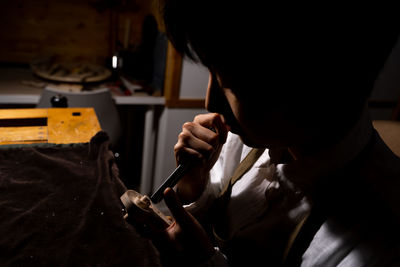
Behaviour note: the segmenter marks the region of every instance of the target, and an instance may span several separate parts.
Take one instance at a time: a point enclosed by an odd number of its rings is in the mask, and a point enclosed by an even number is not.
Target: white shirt
[[[229,237],[244,243],[245,248],[253,246],[259,257],[253,262],[260,262],[262,266],[267,265],[271,262],[277,263],[282,255],[273,251],[269,254],[274,244],[281,242],[288,237],[280,234],[280,231],[290,234],[293,228],[309,210],[311,204],[299,191],[310,188],[319,179],[345,166],[359,155],[369,142],[373,133],[372,124],[368,114],[364,114],[348,135],[336,145],[311,157],[284,164],[273,164],[269,155],[280,154],[273,151],[265,151],[250,170],[233,186],[231,197],[227,209]],[[366,250],[365,243],[354,237],[354,229],[346,229],[339,225],[335,225],[335,220],[329,217],[317,232],[303,256],[301,266],[366,266],[367,262],[372,263],[371,259],[378,258],[383,252],[376,253]],[[209,206],[232,176],[240,161],[247,155],[251,148],[243,144],[237,135],[229,133],[219,159],[210,172],[210,182],[198,201],[186,207],[190,212],[196,215],[206,211]],[[389,177],[388,181],[395,180],[387,185],[395,186],[399,190],[400,168],[400,160],[388,152],[384,152],[379,158],[368,158],[367,165],[375,166],[374,162],[387,158],[390,165],[393,161],[399,163],[398,167],[384,174]],[[216,253],[204,266],[229,266],[226,258],[218,249]],[[378,143],[373,150],[385,150],[385,145]],[[382,163],[379,167],[386,171],[392,168]],[[250,255],[247,260],[251,262],[257,255]],[[385,188],[380,191],[385,195]],[[371,255],[365,256],[366,251]]]
[[[280,239],[281,247],[286,245],[286,240],[287,236],[282,237],[266,235],[259,233],[270,233],[277,229],[282,229],[286,234],[290,234],[292,229],[309,209],[307,201],[300,196],[295,195],[292,185],[281,176],[282,168],[283,164],[276,165],[272,163],[267,149],[258,159],[250,170],[243,175],[241,179],[236,182],[232,188],[231,198],[227,208],[229,234],[229,238],[250,240],[256,244],[258,249],[263,250],[265,247],[265,252],[271,251],[272,255],[268,256],[272,262],[271,257],[276,257],[273,261],[281,261],[282,254],[277,254],[270,249],[275,245],[273,239]],[[239,164],[249,152],[251,148],[243,144],[239,137],[235,134],[229,133],[225,144],[222,149],[220,157],[210,172],[210,181],[202,195],[198,201],[186,207],[193,214],[200,214],[208,210],[209,205],[219,194],[226,183],[228,183],[236,168]],[[229,266],[227,262],[218,249],[214,257],[203,266]],[[293,196],[293,200],[288,198],[280,205],[271,205],[270,201],[276,199],[278,203],[284,195]],[[253,261],[257,263],[263,263],[254,257]],[[282,253],[283,249],[278,250]],[[263,215],[263,219],[259,217]],[[247,266],[255,266],[251,264]]]

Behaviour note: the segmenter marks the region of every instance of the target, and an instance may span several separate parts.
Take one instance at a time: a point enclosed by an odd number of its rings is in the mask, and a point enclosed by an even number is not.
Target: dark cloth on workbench
[[[109,141],[106,132],[100,132],[91,139],[90,143],[65,145],[32,145],[0,147],[0,266],[159,266],[159,261],[156,251],[149,241],[140,237],[137,233],[123,218],[123,206],[119,199],[126,189],[119,177],[113,154],[109,149]]]

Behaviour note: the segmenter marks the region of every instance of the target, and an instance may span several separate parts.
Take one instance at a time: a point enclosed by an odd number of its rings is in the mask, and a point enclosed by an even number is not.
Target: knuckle
[[[194,121],[196,121],[202,118],[203,116],[203,114],[199,114],[194,117]]]
[[[206,157],[205,156],[203,153],[197,153],[194,158],[194,160],[199,161],[204,161]]]
[[[174,145],[174,151],[176,152],[180,151],[183,147],[183,145],[182,144],[178,142],[178,143]]]
[[[193,129],[194,125],[194,123],[192,122],[185,122],[182,127],[184,129],[190,130]]]
[[[205,152],[207,155],[207,156],[211,155],[214,151],[214,147],[210,145],[209,147],[208,145],[206,149],[205,147]]]
[[[217,113],[214,113],[210,114],[210,120],[213,125],[215,125],[220,119],[220,115]]]
[[[207,114],[199,114],[194,117],[194,121],[197,121],[202,120],[208,116]]]
[[[178,135],[178,139],[182,141],[183,142],[187,141],[190,137],[190,134],[187,132],[184,131],[182,132]]]
[[[210,143],[215,144],[219,141],[219,134],[217,133],[213,133],[215,134],[210,135],[210,140],[209,138]]]
[[[215,134],[210,135],[208,141],[208,143],[212,145],[213,146],[218,146],[220,143],[220,135],[217,133],[213,133]]]
[[[210,116],[213,121],[219,118],[220,115],[217,113],[211,113]]]

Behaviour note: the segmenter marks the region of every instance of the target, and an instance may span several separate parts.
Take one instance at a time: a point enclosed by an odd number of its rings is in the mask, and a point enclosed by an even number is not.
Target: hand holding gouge
[[[196,160],[188,160],[178,165],[178,166],[172,173],[158,188],[151,197],[152,202],[157,203],[162,200],[164,191],[166,188],[175,186],[188,172],[193,172],[193,176],[201,176],[201,174],[209,171],[215,162],[226,139],[227,133],[229,129],[225,124],[221,115],[214,113],[204,114],[196,116],[193,122],[188,122],[183,125],[181,134],[179,135],[177,144],[175,146],[175,154],[177,158],[188,157],[188,155],[193,157],[196,156],[202,160],[204,166],[201,167],[204,171],[197,172],[195,169],[197,164]],[[204,183],[206,177],[193,177],[192,181],[194,184],[199,183]]]

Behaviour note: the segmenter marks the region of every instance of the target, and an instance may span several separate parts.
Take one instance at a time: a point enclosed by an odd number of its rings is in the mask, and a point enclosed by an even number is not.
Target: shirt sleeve
[[[214,191],[211,185],[209,177],[207,180],[207,184],[205,188],[205,189],[201,195],[196,201],[186,205],[184,205],[184,207],[187,211],[196,216],[196,215],[204,213],[207,208],[212,202],[215,198]]]
[[[186,209],[195,216],[206,212],[212,203],[217,197],[220,193],[222,189],[229,181],[241,159],[243,150],[243,144],[238,136],[229,132],[228,135],[227,140],[222,149],[220,155],[218,159],[209,173],[208,181],[204,191],[199,198],[199,199],[192,203],[184,206]]]

